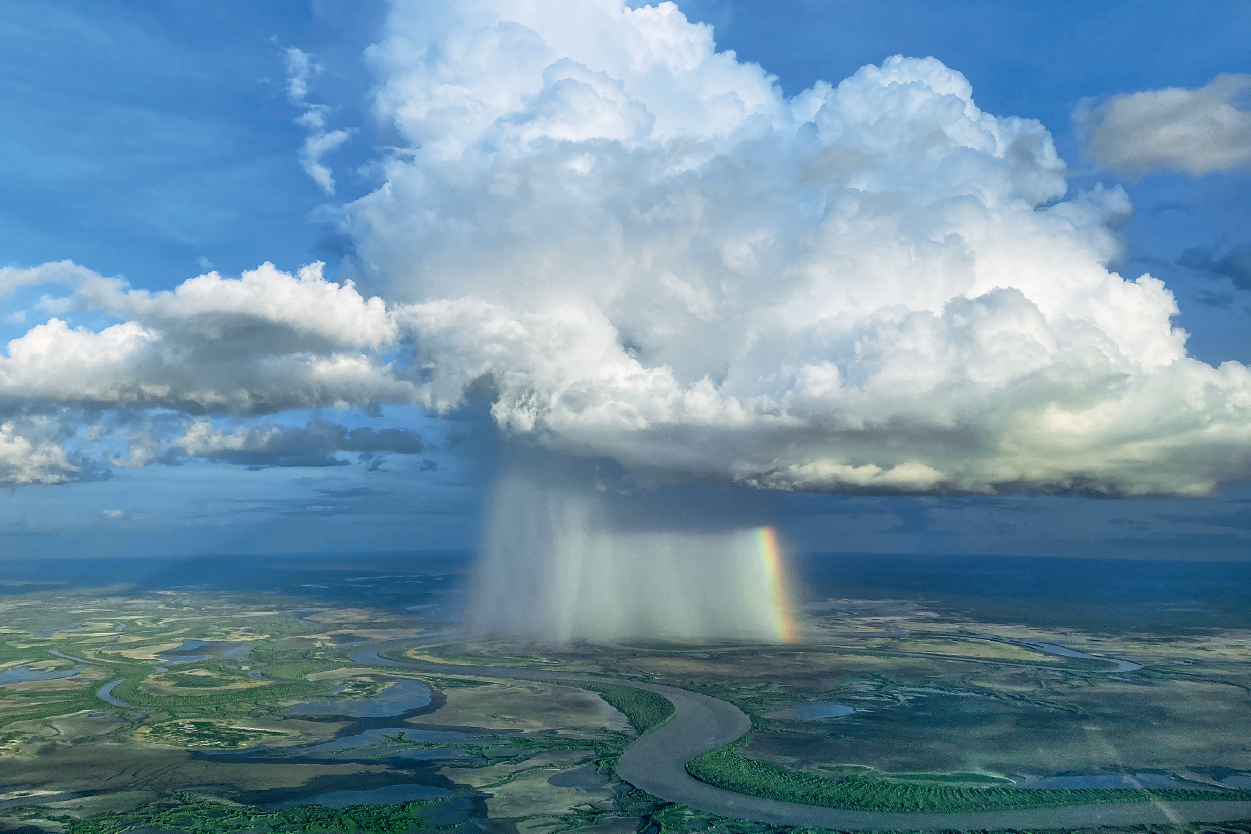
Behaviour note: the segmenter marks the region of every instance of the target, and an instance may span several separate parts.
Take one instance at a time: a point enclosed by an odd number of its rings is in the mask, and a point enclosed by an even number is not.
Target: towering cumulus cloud
[[[499,427],[566,455],[614,458],[637,474],[740,482],[765,488],[883,492],[1078,491],[1111,494],[1200,494],[1249,471],[1251,374],[1238,362],[1213,367],[1188,357],[1173,297],[1158,279],[1110,272],[1121,247],[1114,229],[1132,210],[1119,187],[1066,196],[1065,167],[1042,124],[979,111],[965,77],[934,59],[893,58],[787,99],[764,69],[716,50],[711,27],[689,22],[673,3],[629,9],[622,0],[461,0],[394,5],[384,39],[367,55],[379,75],[375,109],[393,137],[382,188],[348,207],[344,230],[356,244],[339,286],[310,266],[294,277],[266,266],[235,279],[201,275],[170,293],[144,293],[69,264],[0,272],[0,292],[47,281],[70,288],[45,310],[102,309],[116,321],[100,331],[73,328],[55,317],[12,342],[0,363],[0,397],[9,411],[156,407],[203,414],[275,412],[291,408],[400,402],[452,409],[471,387],[490,391]],[[58,480],[75,466],[33,422],[4,422],[6,448],[40,448],[44,464],[9,480]]]
[[[424,402],[446,409],[483,378],[499,393],[492,410],[500,426],[568,453],[611,456],[636,469],[726,479],[772,488],[847,491],[991,492],[1017,490],[1203,494],[1221,479],[1246,473],[1251,436],[1251,376],[1236,362],[1214,368],[1187,357],[1172,294],[1148,274],[1129,280],[1108,270],[1120,247],[1113,230],[1132,210],[1123,191],[1097,189],[1066,200],[1065,165],[1039,122],[983,113],[963,76],[933,59],[893,58],[787,99],[762,68],[715,49],[711,27],[688,22],[672,2],[631,10],[619,0],[471,0],[462,3],[397,5],[387,39],[369,55],[383,78],[376,108],[408,145],[387,164],[387,186],[353,205],[348,226],[358,245],[358,282],[391,298],[397,323],[420,347]]]

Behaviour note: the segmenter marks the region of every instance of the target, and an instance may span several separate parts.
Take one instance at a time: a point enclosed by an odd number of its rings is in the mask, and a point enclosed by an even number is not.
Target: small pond
[[[223,641],[208,641],[196,639],[185,639],[181,646],[156,653],[156,657],[168,664],[196,663],[214,659],[238,659],[244,657],[251,648],[251,644]]]
[[[296,704],[288,709],[288,714],[312,716],[343,716],[359,718],[376,718],[393,717],[428,706],[433,698],[430,688],[420,681],[403,679],[397,681],[373,697],[357,699],[325,699]]]
[[[793,720],[816,720],[842,717],[851,714],[855,711],[852,707],[840,704],[825,702],[807,702],[775,710],[765,715],[770,718]]]
[[[42,681],[62,679],[72,677],[80,673],[82,669],[60,670],[45,672],[21,666],[0,671],[0,685],[20,683],[34,681]]]

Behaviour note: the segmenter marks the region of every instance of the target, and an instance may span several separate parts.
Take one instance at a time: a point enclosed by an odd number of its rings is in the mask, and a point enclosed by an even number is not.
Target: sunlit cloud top
[[[0,398],[24,410],[148,408],[191,414],[268,414],[296,408],[414,403],[438,411],[459,407],[470,390],[487,390],[499,429],[569,454],[609,457],[655,478],[735,481],[772,489],[920,493],[1030,491],[1198,494],[1247,473],[1251,433],[1251,374],[1238,362],[1214,367],[1188,357],[1173,295],[1156,277],[1113,272],[1122,248],[1115,229],[1133,213],[1127,194],[1115,186],[1068,194],[1066,167],[1041,123],[981,111],[966,77],[932,58],[894,58],[787,98],[765,69],[717,50],[711,27],[689,22],[672,2],[632,10],[618,0],[398,4],[369,60],[379,79],[374,112],[396,135],[382,188],[347,207],[343,229],[354,249],[336,284],[311,265],[293,276],[266,265],[235,280],[208,273],[168,293],[148,293],[68,264],[0,274],[0,288],[49,283],[45,312],[100,311],[115,323],[78,329],[55,317],[12,342],[0,363]],[[42,475],[11,465],[11,483],[69,477],[55,437],[24,416],[8,430],[44,451]],[[213,454],[263,452],[270,436],[212,432],[189,421],[179,431]],[[311,150],[309,171],[329,189],[329,174]],[[1111,101],[1101,125],[1119,124]]]

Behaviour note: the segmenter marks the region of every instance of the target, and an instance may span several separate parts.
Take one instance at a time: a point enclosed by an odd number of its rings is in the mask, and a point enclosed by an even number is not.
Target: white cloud
[[[330,169],[321,162],[321,158],[339,147],[351,137],[352,131],[342,129],[325,132],[323,115],[309,110],[297,122],[308,128],[310,133],[296,155],[304,171],[329,195],[335,195],[335,183]]]
[[[174,445],[190,456],[257,467],[283,466],[318,467],[347,465],[349,461],[336,456],[337,452],[416,454],[424,450],[424,443],[416,433],[405,429],[388,429],[376,430],[370,427],[352,429],[315,420],[300,428],[268,424],[252,428],[238,426],[230,433],[219,431],[210,420],[196,420],[186,425],[182,436],[174,441]]]
[[[709,27],[689,24],[672,3],[632,10],[614,1],[477,0],[392,10],[388,37],[370,52],[381,79],[376,109],[412,146],[387,164],[388,185],[350,207],[361,282],[397,301],[396,321],[421,347],[427,403],[447,408],[483,377],[499,392],[492,412],[502,427],[572,453],[613,456],[640,470],[740,480],[779,489],[978,491],[1037,489],[1192,493],[1246,471],[1251,382],[1241,364],[1212,368],[1187,357],[1172,294],[1149,274],[1129,280],[1107,270],[1121,247],[1113,231],[1133,210],[1123,189],[1098,189],[1066,201],[1065,165],[1038,122],[982,113],[965,78],[934,59],[893,58],[787,100],[763,69],[716,51]]]
[[[76,285],[85,280],[89,280],[96,274],[87,269],[67,261],[46,263],[32,268],[0,267],[0,301],[6,299],[21,287],[54,284]],[[23,317],[17,317],[16,313],[11,315],[15,323],[20,323]],[[21,314],[26,311],[16,311]]]
[[[308,94],[308,84],[310,76],[320,71],[321,67],[313,63],[311,54],[294,47],[290,47],[285,50],[288,77],[287,82],[287,96],[292,103],[303,104]]]
[[[494,391],[492,414],[502,428],[567,453],[610,457],[657,477],[730,479],[767,488],[853,491],[988,492],[1019,489],[1194,494],[1251,471],[1251,370],[1232,362],[1214,368],[1188,357],[1172,293],[1150,274],[1128,279],[1107,269],[1121,247],[1114,230],[1133,210],[1123,189],[1096,189],[1066,201],[1065,166],[1040,123],[981,112],[964,77],[935,60],[897,57],[787,99],[763,69],[716,51],[709,27],[689,24],[671,3],[631,10],[616,0],[469,0],[456,4],[398,4],[371,59],[380,75],[376,109],[410,145],[385,162],[386,185],[350,207],[346,225],[358,255],[347,269],[362,285],[328,283],[315,265],[293,276],[266,265],[235,280],[209,273],[166,293],[148,293],[79,269],[61,280],[72,292],[50,306],[108,311],[119,323],[96,331],[74,329],[57,317],[13,341],[0,361],[0,404],[162,407],[192,413],[265,413],[338,404],[420,403],[440,410],[457,406],[471,388]],[[193,422],[182,449],[213,459],[269,465],[298,439],[331,455],[348,445],[308,443],[318,431],[256,428],[227,432]],[[293,63],[292,97],[304,101],[308,72]]]
[[[302,109],[302,114],[294,121],[307,131],[306,139],[297,155],[302,168],[329,196],[335,194],[335,185],[331,170],[320,160],[327,154],[337,149],[353,135],[354,131],[345,129],[327,130],[326,118],[330,108],[325,105],[308,103],[307,99],[310,78],[321,72],[322,67],[313,62],[311,54],[290,46],[286,51],[288,77],[287,92],[289,101]]]
[[[113,520],[123,519],[124,513],[121,509],[103,509],[102,514],[106,519]]]
[[[1127,174],[1139,175],[1156,170],[1172,170],[1199,176],[1215,172],[1251,168],[1251,74],[1222,74],[1198,89],[1170,88],[1114,96],[1099,105],[1086,104],[1074,114],[1079,127],[1085,135],[1086,153],[1102,164]]]
[[[63,448],[57,443],[53,424],[44,417],[8,419],[0,423],[0,485],[13,486],[66,483],[80,478],[80,467],[72,462]]]
[[[73,327],[55,317],[9,343],[6,356],[0,356],[0,405],[30,402],[91,407],[149,406],[196,412],[266,413],[296,408],[417,401],[421,396],[412,383],[397,378],[379,352],[395,345],[399,336],[393,317],[380,299],[365,299],[348,283],[341,285],[323,279],[320,263],[307,266],[294,277],[267,264],[234,280],[212,273],[188,280],[171,292],[149,293],[81,269],[73,275],[74,293],[63,300],[65,308],[103,310],[124,320],[97,331]]]

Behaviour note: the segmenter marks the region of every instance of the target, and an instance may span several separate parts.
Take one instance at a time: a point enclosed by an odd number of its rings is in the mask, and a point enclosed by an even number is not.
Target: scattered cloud
[[[6,299],[21,287],[54,284],[75,285],[98,278],[94,272],[69,261],[48,262],[34,268],[0,267],[0,301]],[[25,311],[17,311],[9,315],[14,323],[20,323],[25,316]]]
[[[83,479],[87,475],[60,445],[57,428],[51,420],[42,417],[13,418],[0,422],[0,485],[13,487],[34,484],[61,484]]]
[[[351,285],[325,281],[318,263],[306,267],[293,276],[266,264],[233,280],[211,273],[188,280],[171,292],[149,293],[75,266],[65,281],[74,291],[62,299],[67,309],[101,311],[121,320],[96,332],[54,317],[8,343],[7,356],[0,356],[0,404],[35,402],[105,408],[135,405],[194,413],[273,413],[291,409],[417,401],[422,397],[411,382],[399,378],[382,358],[381,351],[396,346],[400,335],[393,317],[380,298],[363,299]]]
[[[123,518],[124,514],[124,511],[119,509],[105,509],[101,512],[104,518],[112,520],[117,520]]]
[[[323,467],[348,465],[349,461],[336,456],[337,452],[418,454],[425,448],[421,439],[414,431],[402,429],[347,428],[313,419],[302,429],[269,424],[253,428],[239,427],[229,434],[218,431],[208,419],[188,423],[182,437],[173,443],[188,456],[257,468],[274,467]]]
[[[1097,162],[1125,174],[1138,175],[1160,170],[1180,171],[1197,177],[1215,172],[1251,168],[1251,74],[1221,74],[1200,89],[1170,88],[1114,96],[1100,104],[1085,102],[1075,113],[1074,119],[1085,140],[1085,152]]]
[[[1195,247],[1184,250],[1177,264],[1215,276],[1229,279],[1237,289],[1251,290],[1251,243],[1241,243],[1217,255],[1211,247]]]
[[[334,151],[348,140],[354,131],[345,129],[327,130],[327,116],[330,109],[327,105],[309,103],[307,99],[310,79],[322,70],[321,66],[313,62],[313,56],[295,47],[285,49],[288,77],[287,92],[289,101],[303,110],[295,122],[307,131],[306,139],[297,156],[303,169],[329,196],[335,194],[335,183],[330,169],[321,161],[324,156]]]

